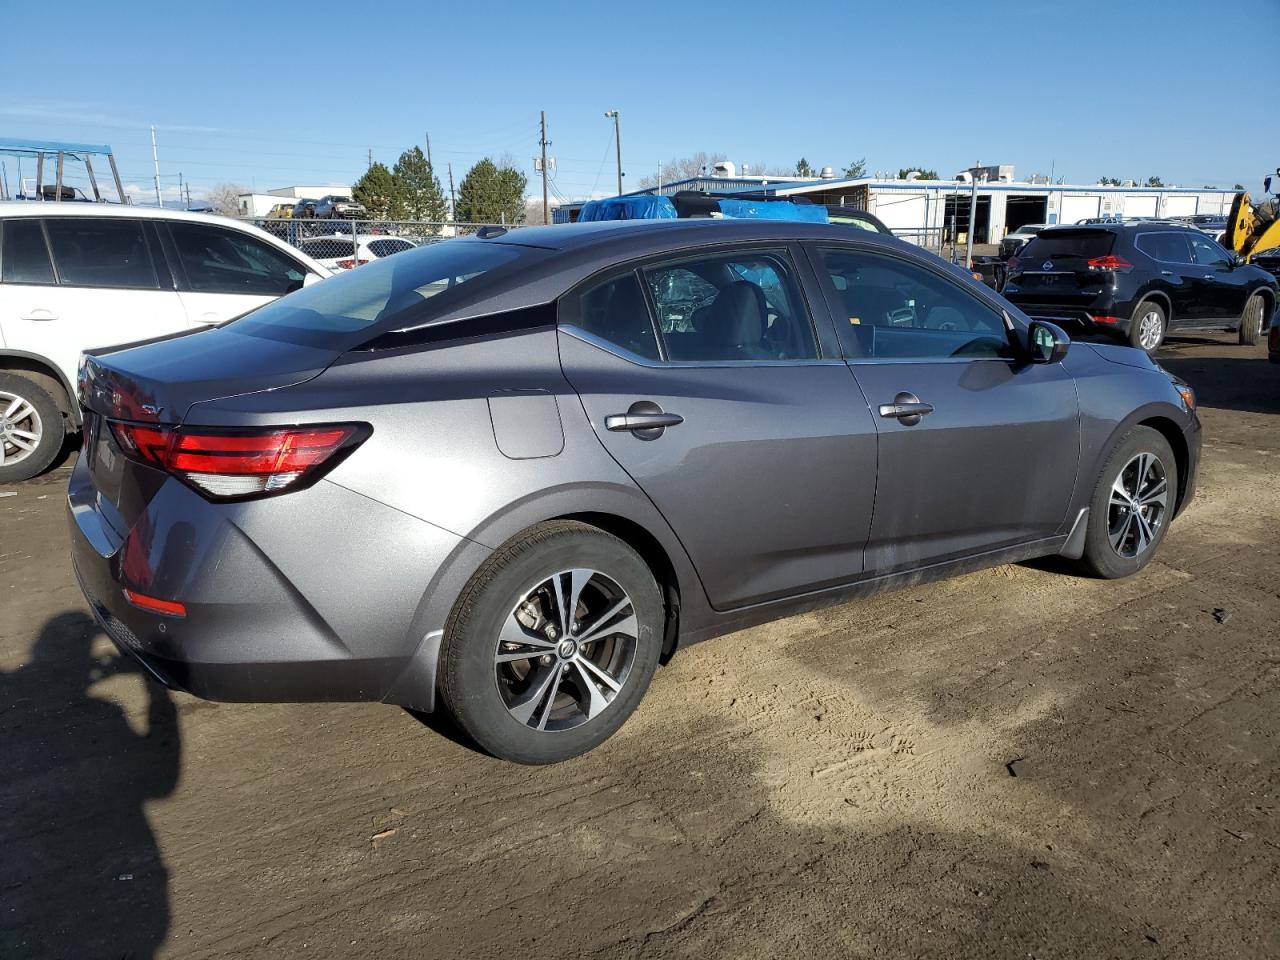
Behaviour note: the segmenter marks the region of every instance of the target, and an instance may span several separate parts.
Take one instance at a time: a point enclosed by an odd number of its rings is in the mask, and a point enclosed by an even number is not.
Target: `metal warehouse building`
[[[1235,191],[1205,188],[1079,185],[1048,182],[1046,177],[1023,183],[1014,180],[1012,166],[984,167],[977,172],[974,243],[996,243],[1008,233],[1028,223],[1072,223],[1096,217],[1179,217],[1197,214],[1228,214]],[[712,193],[760,191],[776,196],[802,196],[816,203],[845,205],[871,211],[896,233],[907,236],[942,238],[947,242],[968,235],[971,194],[976,188],[966,173],[956,180],[908,180],[871,178],[802,180],[747,176],[701,176],[634,193],[670,195],[687,189]],[[556,211],[559,222],[575,219],[580,204],[569,204]]]

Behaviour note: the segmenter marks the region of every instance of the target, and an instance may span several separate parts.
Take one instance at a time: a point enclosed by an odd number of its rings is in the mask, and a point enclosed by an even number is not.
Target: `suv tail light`
[[[127,456],[172,474],[210,500],[225,501],[246,499],[293,491],[310,485],[339,463],[372,433],[370,426],[358,423],[315,425],[275,428],[229,428],[173,427],[114,421],[109,424],[119,446]]]
[[[1006,262],[1006,274],[1009,275],[1020,273],[1020,259],[1016,254],[1011,256],[1010,256]]]
[[[343,269],[351,269],[359,265],[363,265],[371,262],[367,259],[346,259],[338,261],[337,265]]]
[[[1132,264],[1122,257],[1114,254],[1109,254],[1104,256],[1090,259],[1087,262],[1087,267],[1091,270],[1109,270],[1126,271],[1132,269]]]

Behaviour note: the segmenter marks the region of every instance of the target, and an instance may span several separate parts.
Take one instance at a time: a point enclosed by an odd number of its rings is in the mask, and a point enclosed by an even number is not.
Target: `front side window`
[[[657,342],[643,290],[635,273],[629,272],[594,285],[580,295],[571,325],[635,355],[654,360],[659,358]]]
[[[49,240],[60,283],[66,285],[109,288],[158,289],[158,283],[141,222],[128,219],[52,217],[45,222]]]
[[[52,284],[55,278],[40,220],[21,218],[7,221],[3,225],[3,235],[0,239],[0,280],[7,283],[28,284]]]
[[[1230,257],[1223,248],[1210,239],[1201,235],[1188,236],[1196,264],[1211,266],[1223,266],[1230,264]]]
[[[208,293],[282,296],[301,287],[305,278],[305,271],[296,261],[262,241],[237,231],[204,224],[173,222],[169,228],[192,291]]]
[[[817,358],[817,349],[812,327],[787,257],[777,252],[745,252],[703,258],[647,268],[643,272],[656,308],[658,323],[670,361],[785,361]]]
[[[914,263],[879,254],[847,248],[825,248],[821,250],[822,261],[831,278],[841,309],[836,321],[847,357],[855,359],[931,359],[955,357],[982,358],[1010,358],[1013,354],[1002,315],[956,283]]]
[[[1191,263],[1189,248],[1184,235],[1172,232],[1142,233],[1136,239],[1135,244],[1139,250],[1156,260],[1171,263]]]

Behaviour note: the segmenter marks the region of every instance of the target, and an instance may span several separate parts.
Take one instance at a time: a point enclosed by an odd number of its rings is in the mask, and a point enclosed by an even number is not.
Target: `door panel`
[[[725,609],[854,579],[863,569],[862,553],[870,525],[876,473],[876,428],[854,380],[843,362],[706,365],[644,364],[627,360],[577,334],[562,330],[559,335],[563,371],[578,393],[599,440],[663,513],[693,560],[713,607]],[[626,413],[636,401],[649,401],[684,420],[652,439],[606,429],[606,418]]]
[[[1195,262],[1196,276],[1205,305],[1205,317],[1214,319],[1235,320],[1242,314],[1247,293],[1247,286],[1243,272],[1232,269],[1231,257],[1224,249],[1209,238],[1198,234],[1188,236]]]
[[[1079,457],[1077,398],[1073,381],[1060,364],[1019,364],[993,359],[963,362],[946,360],[891,363],[858,362],[850,365],[873,410],[907,391],[935,408],[913,425],[879,415],[879,475],[874,519],[864,561],[868,573],[883,573],[1051,536],[1061,531],[1075,483]]]

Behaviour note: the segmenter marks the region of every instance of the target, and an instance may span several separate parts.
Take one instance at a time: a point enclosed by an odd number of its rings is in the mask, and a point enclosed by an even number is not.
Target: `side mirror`
[[[1036,320],[1032,322],[1029,329],[1029,342],[1032,363],[1060,363],[1066,356],[1071,343],[1066,332],[1056,325],[1048,322]]]
[[[1245,258],[1238,253],[1234,252],[1230,254],[1230,267],[1233,269],[1243,266],[1246,264]]]

